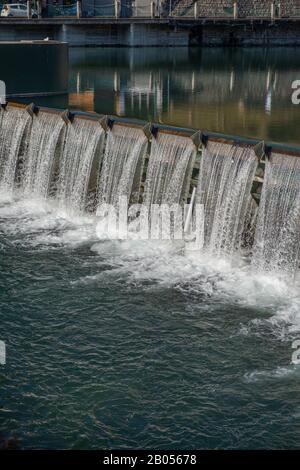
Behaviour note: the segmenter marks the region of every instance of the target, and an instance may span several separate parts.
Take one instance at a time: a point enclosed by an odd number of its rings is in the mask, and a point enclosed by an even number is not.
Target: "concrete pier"
[[[5,81],[7,97],[51,96],[66,93],[68,88],[68,44],[56,41],[50,41],[12,41],[0,42],[0,53],[3,63],[3,67],[1,67],[1,80]]]
[[[191,45],[208,46],[293,46],[300,45],[300,19],[296,18],[217,18],[143,18],[139,17],[131,18],[110,18],[106,17],[90,18],[67,18],[60,17],[56,18],[25,19],[7,18],[0,18],[0,40],[4,41],[27,40],[40,40],[48,37],[53,40],[68,42],[70,46],[153,46],[174,47]]]

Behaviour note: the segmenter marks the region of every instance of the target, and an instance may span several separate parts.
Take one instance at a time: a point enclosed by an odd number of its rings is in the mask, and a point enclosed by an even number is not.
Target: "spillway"
[[[168,203],[166,204],[180,203],[186,195],[191,175],[190,173],[196,153],[195,147],[189,138],[166,133],[160,133],[152,142],[149,160],[144,198],[145,205]]]
[[[96,182],[94,182],[92,188],[90,180],[92,175],[97,179],[97,176],[102,157],[104,138],[104,131],[97,122],[89,120],[75,119],[73,123],[67,126],[65,143],[62,154],[57,166],[57,190],[56,197],[62,205],[76,211],[83,211],[87,208],[89,193],[93,193],[95,199]],[[92,204],[95,204],[93,199]]]
[[[141,171],[141,165],[145,155],[147,139],[142,129],[116,124],[113,128],[108,130],[107,142],[103,159],[102,172],[101,170],[99,185],[99,196],[98,200],[99,204],[105,203],[117,205],[120,197],[125,196],[129,199],[131,195],[134,181],[137,171]]]
[[[249,146],[232,145],[218,142],[209,142],[203,151],[201,162],[199,180],[196,198],[197,202],[204,205],[205,224],[204,237],[205,246],[211,253],[219,255],[223,253],[231,254],[240,248],[247,210],[251,199],[250,191],[258,162],[253,149]]]
[[[253,257],[252,262],[256,269],[267,271],[282,271],[293,274],[298,270],[300,249],[300,159],[286,155],[282,156],[281,154],[273,153],[266,163],[266,167],[262,194],[259,209],[258,218]]]
[[[61,135],[65,130],[63,121],[55,114],[51,114],[44,112],[40,112],[38,116],[33,114],[28,144],[23,156],[23,163],[20,177],[22,188],[25,194],[33,194],[45,198],[48,196],[49,188],[56,155],[59,151],[59,139]]]
[[[1,125],[0,130],[0,181],[1,191],[11,193],[14,187],[16,170],[18,159],[21,153],[21,144],[23,139],[25,139],[26,132],[25,131],[31,120],[29,115],[23,108],[13,107],[6,111],[1,108],[0,115],[0,121]]]
[[[300,169],[300,150],[277,145],[261,143],[254,140],[236,138],[190,130],[107,117],[49,110],[32,106],[27,107],[10,103],[0,109],[0,192],[14,195],[15,190],[27,197],[49,198],[72,214],[89,212],[97,214],[97,209],[104,203],[117,207],[120,197],[125,197],[129,206],[138,202],[145,206],[178,204],[182,207],[189,202],[194,188],[196,193],[195,204],[203,207],[204,219],[204,246],[200,249],[214,257],[245,255],[245,245],[253,268],[262,271],[283,271],[294,277],[299,265],[300,191],[299,187]]]

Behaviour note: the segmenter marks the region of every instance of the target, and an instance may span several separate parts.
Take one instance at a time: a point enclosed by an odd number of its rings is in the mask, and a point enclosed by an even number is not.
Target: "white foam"
[[[276,368],[272,370],[258,370],[248,373],[244,374],[244,381],[247,383],[254,383],[262,381],[277,379],[286,379],[292,376],[300,376],[300,367],[293,365],[285,367],[281,366]]]
[[[50,248],[56,246],[75,247],[82,244],[88,244],[93,252],[99,255],[95,257],[95,265],[99,264],[99,272],[78,282],[87,282],[110,281],[117,278],[122,280],[128,285],[139,286],[144,289],[167,288],[174,288],[186,295],[213,296],[218,301],[241,304],[240,305],[257,309],[257,317],[246,325],[241,321],[242,325],[239,334],[255,334],[266,326],[273,329],[276,335],[290,335],[300,331],[300,300],[299,279],[292,281],[279,276],[255,272],[246,260],[239,258],[224,259],[206,255],[196,251],[185,251],[183,242],[127,240],[98,240],[96,233],[97,218],[90,215],[76,215],[61,208],[53,200],[25,199],[17,196],[13,199],[0,199],[0,216],[2,233],[13,234],[18,243],[36,247],[41,246]]]

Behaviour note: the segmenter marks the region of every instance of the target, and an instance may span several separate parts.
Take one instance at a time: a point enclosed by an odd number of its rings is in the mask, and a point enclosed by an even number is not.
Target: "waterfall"
[[[239,249],[241,244],[247,210],[249,206],[251,196],[250,192],[252,183],[257,165],[257,159],[252,148],[214,142],[209,142],[202,154],[200,171],[197,191],[196,202],[204,205],[205,224],[204,229],[204,237],[205,249],[213,254],[219,255],[223,253],[230,254]]]
[[[286,155],[272,153],[271,157],[266,163],[264,182],[259,209],[252,264],[259,270],[270,271],[282,271],[294,274],[298,270],[299,260],[300,238],[300,159]]]
[[[196,154],[196,149],[191,139],[171,134],[159,133],[157,137],[152,139],[151,151],[148,164],[146,181],[145,185],[144,202],[148,207],[151,204],[171,204],[180,203],[187,195],[192,168]]]
[[[73,122],[66,124],[60,115],[41,110],[32,116],[23,108],[8,105],[6,109],[0,108],[0,192],[10,195],[16,187],[27,196],[50,197],[72,212],[93,211],[103,203],[118,205],[120,196],[126,196],[129,205],[142,199],[147,219],[142,218],[141,205],[128,216],[132,233],[138,225],[144,223],[150,228],[159,231],[159,219],[149,225],[150,218],[148,210],[152,203],[158,206],[162,216],[170,215],[172,231],[179,219],[169,206],[183,205],[188,197],[197,150],[191,138],[161,131],[151,141],[150,153],[146,154],[150,145],[141,127],[117,123],[105,133],[99,122],[93,119],[76,117]],[[257,270],[282,272],[295,274],[298,269],[300,252],[300,158],[274,152],[266,162],[259,208],[257,208],[261,186],[256,194],[254,187],[256,202],[252,199],[251,190],[258,163],[253,147],[209,140],[202,152],[195,202],[204,208],[204,251],[214,255],[232,255],[245,247],[252,249],[252,264]],[[259,168],[262,177],[263,169]],[[142,179],[145,183],[143,191]]]
[[[1,109],[0,114],[0,123],[1,121],[0,130],[0,190],[10,194],[14,187],[17,162],[21,145],[25,130],[30,121],[30,116],[23,108],[11,107],[8,106],[6,110]]]
[[[87,203],[88,189],[92,171],[93,164],[95,164],[96,179],[97,180],[104,139],[104,131],[98,122],[86,119],[76,118],[73,123],[68,125],[65,143],[58,170],[57,197],[61,204],[66,207],[71,207],[73,210],[82,211],[86,208]]]
[[[136,128],[123,125],[115,124],[112,130],[108,131],[105,153],[102,166],[99,184],[99,189],[98,200],[99,204],[105,203],[117,205],[121,196],[125,196],[129,199],[131,193],[139,190],[139,186],[143,163],[147,147],[147,140],[145,135],[141,128]],[[135,180],[138,185],[135,189]]]
[[[59,150],[58,142],[65,124],[59,115],[40,111],[37,116],[33,115],[32,120],[32,126],[27,151],[24,158],[22,173],[22,186],[24,193],[46,198],[49,191],[51,177],[56,154]]]

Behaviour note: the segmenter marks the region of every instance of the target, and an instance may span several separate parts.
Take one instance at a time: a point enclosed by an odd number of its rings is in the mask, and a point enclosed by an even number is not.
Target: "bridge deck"
[[[159,25],[178,24],[182,25],[201,24],[224,24],[233,25],[250,24],[291,23],[300,22],[300,15],[299,17],[277,18],[274,21],[270,18],[255,17],[232,19],[234,18],[223,17],[203,18],[201,17],[196,19],[192,17],[174,17],[160,18],[138,17],[123,18],[107,17],[82,18],[78,19],[74,17],[66,17],[44,18],[37,19],[17,18],[0,18],[0,25],[60,25],[64,24],[75,25],[87,25],[91,24],[95,25],[112,24],[154,24]]]

